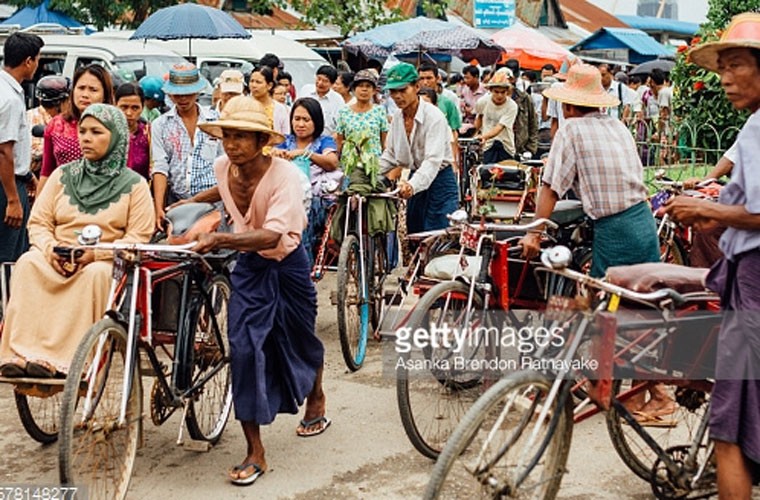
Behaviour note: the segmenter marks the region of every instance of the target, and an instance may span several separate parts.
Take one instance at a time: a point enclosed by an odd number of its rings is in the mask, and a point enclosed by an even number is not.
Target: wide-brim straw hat
[[[247,132],[261,132],[269,135],[268,145],[279,144],[285,140],[284,136],[271,128],[270,121],[262,104],[248,96],[236,96],[229,100],[224,107],[219,120],[200,124],[201,130],[216,138],[222,138],[224,129],[232,129]]]
[[[578,106],[598,108],[619,106],[619,99],[608,93],[603,87],[601,81],[601,74],[596,67],[585,64],[575,64],[569,69],[567,81],[561,86],[552,87],[542,92],[545,97],[561,102]]]
[[[691,50],[689,57],[692,63],[712,71],[718,72],[718,58],[721,51],[733,48],[751,48],[760,49],[760,13],[743,13],[734,17],[718,41],[706,43]]]

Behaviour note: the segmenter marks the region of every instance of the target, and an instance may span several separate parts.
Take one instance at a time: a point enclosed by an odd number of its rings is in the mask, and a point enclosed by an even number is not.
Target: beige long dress
[[[64,192],[60,179],[62,169],[53,172],[33,207],[28,226],[29,235],[32,248],[17,261],[12,274],[8,308],[0,339],[0,365],[18,356],[29,361],[45,361],[66,373],[79,342],[90,327],[102,317],[105,311],[111,282],[112,252],[96,251],[96,261],[80,269],[72,276],[67,278],[57,273],[49,262],[53,247],[57,245],[76,245],[77,232],[90,223],[98,225],[104,231],[100,242],[148,242],[155,225],[153,204],[147,183],[143,180],[133,186],[132,190],[104,209],[93,215],[79,211]]]

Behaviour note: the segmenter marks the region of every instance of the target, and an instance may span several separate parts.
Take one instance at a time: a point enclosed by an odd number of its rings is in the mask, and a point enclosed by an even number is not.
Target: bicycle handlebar
[[[582,284],[590,286],[611,294],[617,295],[625,299],[642,302],[654,303],[667,298],[671,299],[676,306],[684,304],[687,300],[680,293],[670,288],[666,288],[652,292],[643,293],[634,291],[590,276],[566,267],[566,264],[562,263],[553,262],[550,257],[551,249],[543,250],[541,256],[541,261],[544,266],[553,272],[569,278]]]
[[[482,227],[487,231],[504,231],[525,232],[536,229],[540,226],[544,225],[552,229],[556,229],[560,226],[550,219],[540,218],[541,219],[536,219],[527,224],[519,225],[511,224],[505,225],[506,224],[487,223]],[[477,224],[468,224],[472,227],[480,228],[481,226]]]

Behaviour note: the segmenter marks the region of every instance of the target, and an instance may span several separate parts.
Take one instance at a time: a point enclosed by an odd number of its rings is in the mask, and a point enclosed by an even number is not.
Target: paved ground
[[[326,346],[325,386],[329,415],[333,420],[333,426],[322,436],[306,439],[295,437],[298,416],[283,415],[262,432],[270,468],[253,486],[246,488],[232,486],[226,480],[225,471],[244,457],[245,443],[237,423],[231,420],[220,443],[207,453],[188,451],[175,444],[180,417],[176,415],[158,429],[146,418],[144,447],[138,451],[129,497],[137,499],[170,498],[196,499],[239,498],[293,498],[297,499],[348,498],[400,498],[419,497],[426,484],[433,464],[415,451],[406,438],[398,415],[394,381],[383,377],[380,367],[381,350],[378,344],[372,343],[367,365],[357,373],[347,374],[340,353],[334,308],[329,305],[329,294],[335,279],[329,275],[320,285],[319,334]],[[576,426],[568,466],[569,472],[563,480],[560,499],[651,499],[649,486],[628,471],[612,449],[602,418],[596,417]],[[27,436],[18,419],[10,386],[0,386],[0,484],[21,483],[53,484],[57,482],[57,445],[39,446]],[[147,393],[151,380],[143,379]]]

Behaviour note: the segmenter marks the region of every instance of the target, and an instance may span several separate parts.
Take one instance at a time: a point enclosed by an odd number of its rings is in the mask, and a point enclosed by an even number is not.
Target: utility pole
[[[666,4],[666,0],[660,0],[660,3],[658,11],[656,16],[657,18],[661,18],[663,14],[665,5]]]

